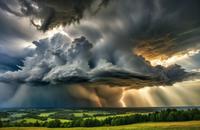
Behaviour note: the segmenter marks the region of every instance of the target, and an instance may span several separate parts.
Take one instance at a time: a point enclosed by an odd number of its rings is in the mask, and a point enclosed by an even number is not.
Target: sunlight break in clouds
[[[185,54],[175,55],[169,58],[161,60],[163,59],[161,58],[162,59],[157,59],[149,60],[151,64],[151,65],[156,66],[157,65],[161,65],[167,67],[171,65],[175,64],[179,61],[184,60],[199,53],[200,51],[200,50],[193,50],[189,51]]]

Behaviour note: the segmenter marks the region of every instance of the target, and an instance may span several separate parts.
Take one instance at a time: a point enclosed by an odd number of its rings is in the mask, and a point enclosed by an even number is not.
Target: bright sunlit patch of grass
[[[42,117],[47,117],[53,114],[55,114],[55,112],[50,112],[46,113],[40,113],[39,116]]]

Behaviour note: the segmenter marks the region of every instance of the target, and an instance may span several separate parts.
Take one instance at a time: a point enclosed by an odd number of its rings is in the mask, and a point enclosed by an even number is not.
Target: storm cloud
[[[109,0],[101,0],[97,1],[89,0],[82,1],[84,0],[56,0],[58,1],[50,0],[41,0],[43,1],[35,0],[14,0],[14,2],[12,2],[3,0],[0,4],[0,8],[10,13],[20,17],[29,17],[32,24],[39,30],[46,31],[53,28],[61,25],[66,26],[64,25],[69,25],[75,23],[79,23],[79,21],[83,18],[85,11],[91,12],[93,15],[99,11],[102,7],[102,6],[106,6],[109,2]],[[13,7],[12,6],[15,1],[16,6],[18,2],[18,5],[20,9],[12,9]]]
[[[198,12],[200,12],[198,5],[199,5],[199,1],[195,0],[189,1],[182,0],[184,1],[174,0],[176,1],[158,0],[149,1],[147,0],[128,0],[124,1],[114,1],[110,2],[109,7],[101,11],[93,17],[90,16],[83,18],[80,24],[66,30],[73,35],[83,35],[100,46],[102,50],[98,53],[104,52],[102,56],[106,57],[106,55],[115,55],[117,49],[118,50],[125,51],[125,53],[133,53],[140,56],[144,57],[146,60],[150,61],[154,59],[167,59],[175,55],[181,55],[188,54],[189,51],[195,51],[199,50],[200,46],[199,41],[199,32],[200,20],[198,16]],[[97,46],[97,51],[101,50]],[[77,33],[79,29],[81,32]]]
[[[147,87],[153,91],[148,91],[155,100],[153,106],[155,101],[159,101],[158,105],[173,104],[171,99],[167,97],[163,97],[168,90],[172,90],[184,99],[183,90],[168,89],[169,86],[173,87],[179,82],[181,83],[187,80],[199,79],[199,72],[183,68],[184,64],[173,64],[166,66],[152,64],[152,60],[166,60],[174,56],[180,56],[199,51],[200,47],[199,40],[199,33],[200,21],[199,14],[200,10],[199,5],[199,0],[176,0],[172,1],[166,0],[126,0],[122,1],[118,0],[101,0],[97,1],[85,0],[57,0],[59,1],[47,0],[42,1],[36,0],[17,0],[13,2],[9,1],[4,1],[0,2],[0,8],[9,14],[1,14],[7,18],[10,14],[16,18],[30,20],[31,27],[29,31],[33,33],[33,37],[28,33],[23,32],[18,34],[18,28],[12,32],[8,31],[13,29],[6,29],[1,34],[10,35],[24,39],[31,45],[30,39],[33,39],[35,48],[31,50],[31,55],[27,55],[23,61],[10,63],[2,62],[5,67],[14,66],[18,68],[2,71],[5,73],[0,73],[0,80],[2,88],[11,96],[1,95],[0,106],[4,107],[23,106],[29,107],[48,106],[55,107],[70,106],[96,106],[100,107],[107,106],[130,106],[134,105],[139,106],[137,103],[141,101],[145,95]],[[191,104],[193,98],[189,98],[187,102],[182,102],[179,104]],[[199,69],[199,64],[195,64],[195,69]],[[132,92],[140,98],[136,98],[131,94]],[[36,29],[45,33],[36,33]],[[139,93],[145,89],[143,96]],[[44,39],[38,34],[46,36]],[[153,105],[144,101],[144,104]],[[156,88],[161,85],[163,89]],[[10,20],[5,20],[2,25]],[[21,45],[17,41],[16,45]],[[53,101],[48,104],[48,100]],[[15,3],[18,6],[14,7]],[[177,101],[180,98],[176,97]],[[58,33],[53,32],[57,30]]]
[[[92,84],[100,85],[123,86],[125,85],[140,88],[147,86],[154,86],[171,84],[175,82],[180,81],[192,75],[184,71],[181,67],[177,65],[171,66],[167,68],[160,66],[152,67],[147,61],[143,61],[144,65],[148,66],[149,74],[137,73],[117,63],[115,64],[110,62],[106,59],[102,59],[96,62],[91,55],[97,55],[92,51],[93,44],[88,41],[85,37],[78,38],[73,41],[68,37],[62,34],[56,34],[51,38],[43,39],[39,41],[32,42],[36,45],[35,53],[31,57],[27,57],[24,62],[24,66],[20,67],[21,70],[16,71],[12,72],[7,72],[0,75],[0,81],[9,82],[36,83],[56,84],[63,83],[69,84],[84,83],[88,83]],[[132,66],[129,62],[124,64],[130,64],[127,66]],[[95,65],[91,65],[92,62]]]
[[[14,2],[6,1],[2,1],[0,4],[2,9],[17,16],[20,16],[28,17],[33,25],[38,29],[44,31],[50,30],[56,27],[61,26],[70,25],[74,23],[79,23],[77,25],[76,31],[71,31],[73,34],[78,32],[77,30],[81,30],[86,35],[88,34],[87,38],[93,42],[103,38],[107,43],[115,45],[108,45],[107,50],[109,47],[118,46],[118,48],[133,49],[133,53],[143,56],[146,60],[159,59],[167,59],[172,56],[186,54],[190,51],[199,49],[199,34],[200,20],[198,16],[199,8],[199,0],[193,0],[189,1],[185,0],[182,1],[178,0],[173,1],[161,0],[155,0],[151,1],[145,0],[129,0],[123,1],[101,0],[95,2],[90,0],[83,1],[81,0],[60,0],[56,1],[50,0],[41,1],[35,0],[19,0]],[[13,3],[18,3],[19,9],[12,7]],[[121,46],[121,42],[125,42],[126,46]],[[21,15],[16,14],[21,13]]]
[[[84,37],[77,38],[72,41],[67,35],[57,33],[52,37],[33,42],[36,46],[35,52],[24,60],[24,65],[20,67],[20,70],[14,71],[9,71],[0,74],[0,82],[8,87],[14,86],[15,90],[11,89],[7,91],[13,96],[2,103],[2,107],[18,107],[22,106],[27,107],[36,107],[38,106],[43,107],[47,106],[51,107],[55,106],[60,107],[66,106],[71,107],[71,106],[78,107],[88,104],[90,106],[121,106],[120,99],[124,91],[123,87],[127,86],[132,89],[140,89],[146,86],[150,86],[171,85],[176,82],[179,82],[192,76],[195,74],[185,72],[180,66],[174,65],[167,68],[160,66],[152,67],[146,60],[146,65],[149,65],[150,72],[147,76],[141,73],[137,73],[118,64],[113,64],[106,59],[102,59],[93,65],[90,63],[97,61],[91,56],[96,54],[92,51],[93,45]],[[110,97],[110,95],[118,93],[118,96]],[[44,91],[46,92],[42,96],[38,97]],[[51,104],[47,103],[47,100],[51,100]],[[129,63],[125,63],[127,64],[132,65]],[[3,96],[2,98],[7,98]],[[44,100],[39,100],[41,98]]]

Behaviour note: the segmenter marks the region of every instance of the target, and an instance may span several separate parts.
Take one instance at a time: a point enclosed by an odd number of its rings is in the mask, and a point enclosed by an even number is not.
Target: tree
[[[3,124],[0,118],[0,127],[3,127]]]
[[[82,120],[81,126],[86,127],[91,127],[100,126],[102,124],[101,121],[100,121],[96,119],[84,119],[86,120]]]
[[[170,112],[167,118],[168,121],[175,121],[175,116],[176,118],[175,112]]]
[[[83,122],[83,119],[74,119],[69,125],[69,127],[80,127]]]
[[[37,120],[34,124],[35,127],[37,127],[41,126],[39,122]]]
[[[107,117],[107,118],[103,120],[103,124],[107,126],[110,126],[113,118],[111,117]]]
[[[61,123],[60,120],[56,119],[56,120],[49,121],[47,124],[47,127],[52,128],[56,128],[60,127]]]

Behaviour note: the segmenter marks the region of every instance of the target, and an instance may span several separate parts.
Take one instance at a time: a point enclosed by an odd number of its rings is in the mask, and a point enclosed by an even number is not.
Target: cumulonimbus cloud
[[[65,35],[59,34],[55,34],[52,38],[42,39],[43,40],[33,42],[36,46],[34,56],[25,58],[24,65],[20,70],[12,72],[7,72],[0,75],[0,80],[3,81],[8,82],[35,83],[57,84],[62,83],[73,84],[84,83],[100,85],[122,86],[126,85],[128,86],[132,86],[136,88],[141,88],[146,86],[150,86],[167,85],[172,84],[178,81],[181,81],[191,75],[183,70],[180,66],[176,65],[171,66],[166,68],[161,66],[152,67],[148,62],[143,59],[144,65],[149,67],[149,74],[137,73],[130,69],[124,67],[119,64],[115,64],[106,59],[102,59],[98,61],[92,58],[92,55],[97,55],[92,51],[93,44],[88,41],[85,37],[78,38],[73,41]],[[91,62],[96,62],[95,65],[91,66]],[[131,63],[125,63],[130,65],[131,67]],[[123,53],[120,54],[123,55]]]
[[[27,57],[24,61],[24,66],[21,66],[21,69],[17,71],[9,71],[0,74],[0,82],[5,92],[9,94],[9,96],[3,95],[0,98],[5,100],[0,102],[0,107],[50,107],[69,106],[78,107],[87,105],[99,107],[106,106],[121,106],[120,100],[124,91],[123,87],[127,87],[133,89],[139,89],[148,86],[172,85],[174,83],[179,82],[195,75],[194,74],[185,72],[179,65],[174,65],[166,68],[161,66],[152,67],[149,62],[142,58],[139,60],[143,60],[144,66],[148,66],[149,72],[148,74],[139,73],[125,67],[117,63],[111,62],[107,59],[101,59],[98,61],[91,56],[96,55],[94,51],[92,51],[94,44],[91,43],[84,37],[77,38],[71,42],[71,39],[65,35],[61,34],[55,34],[55,36],[33,42],[37,46],[32,56]],[[131,62],[127,62],[128,66],[132,66]],[[47,103],[47,100],[51,100],[51,103]],[[122,56],[127,54],[121,53]],[[116,95],[111,98],[112,94]],[[38,100],[40,96],[42,100]],[[45,93],[39,96],[43,92]]]
[[[108,8],[102,9],[95,15],[84,13],[90,6],[94,4],[92,1],[78,1],[74,0],[64,1],[63,0],[57,1],[49,0],[45,1],[27,0],[20,0],[21,14],[31,19],[33,25],[40,30],[47,31],[58,26],[81,20],[79,24],[67,26],[67,33],[73,37],[80,37],[73,41],[68,37],[61,34],[57,34],[52,37],[33,42],[36,47],[33,56],[27,57],[24,61],[24,66],[21,66],[21,70],[10,72],[0,73],[0,82],[8,88],[15,86],[13,90],[5,89],[7,92],[13,94],[9,100],[6,96],[1,99],[8,99],[10,103],[28,104],[34,106],[38,106],[44,104],[48,107],[47,99],[53,99],[50,105],[54,106],[53,95],[60,101],[63,97],[66,101],[60,102],[57,106],[61,105],[82,106],[83,103],[98,106],[119,106],[119,100],[123,93],[123,87],[135,89],[140,89],[149,86],[164,86],[169,85],[198,76],[198,74],[187,72],[179,65],[174,65],[166,67],[160,66],[152,66],[148,60],[163,55],[167,58],[180,53],[186,53],[190,50],[199,49],[199,40],[198,36],[199,32],[199,10],[198,6],[199,0],[189,1],[184,0],[180,1],[158,0],[138,0],[112,1]],[[37,98],[42,92],[46,93],[40,98],[44,99],[40,102]],[[13,10],[0,7],[12,14]],[[73,102],[78,100],[80,104]],[[69,6],[65,7],[66,2]],[[110,95],[118,95],[111,97]],[[58,99],[59,95],[63,95]],[[53,91],[56,91],[55,95]]]

